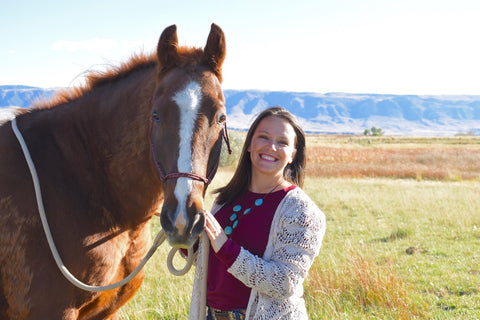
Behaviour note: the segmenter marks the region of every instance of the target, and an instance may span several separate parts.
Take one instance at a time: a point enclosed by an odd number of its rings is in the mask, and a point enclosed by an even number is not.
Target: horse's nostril
[[[171,220],[167,210],[163,209],[160,216],[160,221],[162,229],[169,233],[173,232],[173,224],[172,220]]]
[[[194,222],[191,227],[190,233],[194,236],[198,235],[199,234],[203,231],[205,224],[205,216],[203,212],[201,213],[197,213],[194,218]]]
[[[193,225],[198,225],[196,224],[203,223],[201,222],[203,221],[201,221],[204,216],[203,214],[199,213],[197,213],[194,218],[194,222]],[[203,222],[204,223],[204,220]]]
[[[191,235],[196,236],[199,232],[198,230],[200,229],[200,233],[203,230],[205,222],[205,221],[203,213],[196,213],[193,218],[192,222],[189,226],[185,235]]]

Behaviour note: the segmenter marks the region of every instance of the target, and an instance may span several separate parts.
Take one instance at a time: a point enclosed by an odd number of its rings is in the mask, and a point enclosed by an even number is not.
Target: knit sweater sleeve
[[[228,271],[247,286],[275,299],[286,299],[295,294],[299,295],[303,293],[303,282],[314,259],[318,255],[325,231],[325,216],[300,188],[296,188],[288,193],[278,207],[273,220],[266,250],[263,257],[259,257],[242,248],[237,258]]]

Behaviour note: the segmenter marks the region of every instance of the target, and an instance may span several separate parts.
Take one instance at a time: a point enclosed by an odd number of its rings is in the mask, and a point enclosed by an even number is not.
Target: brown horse
[[[88,285],[106,285],[123,279],[136,267],[149,248],[151,218],[162,203],[161,222],[171,245],[187,248],[194,242],[204,226],[203,198],[209,181],[216,172],[221,149],[226,110],[221,85],[221,68],[225,55],[225,38],[221,29],[213,23],[205,49],[178,47],[175,25],[168,27],[161,35],[155,56],[136,55],[130,62],[102,73],[90,74],[84,87],[61,92],[51,102],[41,102],[34,108],[17,115],[16,122],[28,148],[38,174],[47,218],[58,251],[69,272]],[[0,124],[0,274],[0,319],[116,319],[116,313],[137,291],[144,277],[142,272],[124,287],[100,293],[83,291],[75,287],[62,276],[53,259],[39,217],[32,180],[24,155],[12,129],[11,121]]]

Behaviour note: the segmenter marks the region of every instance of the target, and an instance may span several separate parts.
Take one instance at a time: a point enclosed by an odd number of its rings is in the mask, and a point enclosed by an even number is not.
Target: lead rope
[[[44,231],[51,251],[55,261],[59,269],[66,279],[78,288],[88,291],[97,292],[102,292],[118,288],[126,284],[136,276],[151,257],[159,246],[165,241],[166,237],[164,230],[160,230],[153,242],[152,246],[138,266],[125,278],[113,284],[105,286],[93,286],[85,284],[73,276],[65,266],[56,248],[48,223],[46,216],[41,193],[40,185],[37,173],[26,144],[16,124],[16,117],[11,120],[12,128],[25,156],[33,181],[38,209]],[[192,248],[188,249],[188,253],[187,262],[184,268],[180,270],[176,269],[173,263],[173,257],[178,249],[173,248],[167,258],[167,265],[170,272],[175,275],[180,276],[188,272],[195,258]]]

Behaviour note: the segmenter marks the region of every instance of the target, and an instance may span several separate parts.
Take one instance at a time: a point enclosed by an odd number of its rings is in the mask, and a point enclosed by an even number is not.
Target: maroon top
[[[289,187],[269,194],[263,194],[248,192],[235,200],[232,204],[223,207],[214,215],[223,229],[234,224],[230,218],[234,212],[233,208],[240,204],[242,208],[237,214],[237,218],[238,224],[232,233],[228,235],[229,239],[216,254],[214,250],[210,250],[207,281],[207,305],[211,307],[223,310],[230,310],[246,308],[248,303],[251,290],[233,276],[226,271],[235,261],[239,254],[241,247],[262,258],[268,241],[272,219],[278,206],[281,201],[289,191],[295,188],[295,184]],[[259,206],[255,206],[255,200],[263,198],[263,203]],[[248,208],[252,209],[247,215],[242,214]]]

